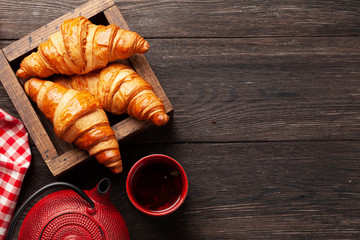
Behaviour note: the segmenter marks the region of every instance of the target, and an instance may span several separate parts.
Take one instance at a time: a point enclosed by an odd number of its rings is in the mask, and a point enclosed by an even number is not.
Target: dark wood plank
[[[58,30],[58,26],[67,18],[82,15],[88,17],[101,15],[103,10],[106,9],[105,15],[109,20],[110,23],[115,23],[128,29],[127,25],[120,12],[111,0],[104,2],[94,0],[82,5],[81,6],[33,32],[27,36],[9,45],[3,49],[7,59],[12,63],[15,59],[31,50],[38,45],[42,41],[48,38],[48,35]],[[44,158],[50,170],[54,176],[58,176],[69,170],[81,162],[85,161],[89,158],[89,154],[68,144],[61,140],[54,134],[52,125],[38,110],[38,113],[44,125],[50,134],[44,142],[40,143],[41,139],[34,136],[38,141],[34,141],[41,146],[47,143],[51,139],[53,144],[55,145],[59,153],[54,156]],[[154,91],[164,103],[166,113],[170,115],[173,111],[173,107],[164,92],[146,59],[143,55],[137,55],[130,58],[132,65],[139,74],[153,86]],[[148,122],[142,121],[137,121],[129,117],[126,119],[116,123],[113,127],[116,133],[117,140],[119,141],[123,138],[128,137],[145,129],[151,126]],[[19,96],[19,100],[13,104],[17,105],[20,100],[21,100],[29,102],[25,94]],[[20,115],[23,116],[26,114],[25,108],[17,107]],[[9,87],[13,84],[6,84],[4,73],[1,79],[4,83],[5,87]],[[28,123],[27,127],[33,134],[32,124],[28,124],[30,120],[23,120]],[[15,76],[12,80],[14,85],[20,85]],[[8,67],[7,69],[13,76],[14,73],[7,62]],[[8,91],[11,100],[15,91]],[[38,118],[36,118],[37,124],[36,126],[41,124]],[[27,46],[25,43],[29,43]],[[30,105],[26,107],[32,107]]]
[[[354,237],[359,234],[360,221],[358,217],[360,185],[357,170],[360,166],[358,159],[359,147],[358,142],[335,142],[331,143],[323,142],[309,143],[258,143],[236,144],[182,144],[166,147],[162,145],[146,147],[145,151],[139,150],[138,146],[133,147],[134,154],[139,158],[146,154],[157,152],[163,152],[177,159],[186,169],[190,184],[189,197],[186,203],[178,213],[168,219],[150,219],[140,214],[128,216],[128,224],[132,226],[130,232],[135,239],[157,239],[165,236],[172,239],[276,239],[295,238],[300,239],[311,238],[315,239],[324,238],[340,239]]]
[[[148,38],[159,37],[245,37],[254,36],[258,37],[269,36],[320,36],[359,35],[359,29],[360,21],[358,17],[360,10],[358,1],[337,0],[317,1],[297,0],[275,0],[267,1],[255,0],[239,1],[235,0],[227,1],[166,1],[160,0],[151,2],[131,0],[132,1],[115,1],[131,29]],[[0,10],[0,21],[6,28],[0,28],[0,38],[5,39],[18,39],[43,26],[51,20],[55,19],[72,10],[87,1],[75,1],[66,0],[59,2],[48,0],[19,2],[6,0],[2,2],[2,6]]]
[[[77,165],[71,171],[56,178],[52,175],[31,138],[32,162],[21,190],[19,205],[36,190],[48,183],[60,180],[70,182],[84,189],[92,188],[104,176],[112,180],[111,199],[126,221],[132,239],[357,239],[360,235],[360,188],[359,169],[360,141],[359,108],[360,52],[359,1],[332,0],[322,1],[289,0],[253,1],[117,1],[116,2],[130,28],[149,40],[151,48],[145,55],[176,111],[169,125],[159,128],[152,128],[142,133],[133,128],[137,135],[127,139],[121,132],[125,129],[116,125],[124,167],[124,173],[115,175],[92,158]],[[162,153],[174,157],[185,167],[189,180],[189,193],[185,203],[177,212],[165,218],[151,218],[137,211],[128,200],[125,190],[126,176],[132,165],[140,158],[151,153]],[[57,2],[47,0],[15,2],[4,0],[0,12],[0,49],[86,2],[65,0]],[[21,118],[3,87],[0,83],[0,107],[16,117]]]
[[[9,45],[15,41],[16,40],[0,40],[0,49],[1,49]]]
[[[104,176],[110,177],[112,182],[111,199],[126,221],[132,239],[280,239],[355,239],[360,233],[359,206],[360,196],[360,181],[358,173],[360,169],[360,147],[359,142],[349,141],[339,142],[301,142],[198,144],[162,144],[142,145],[136,144],[123,146],[123,156],[128,160],[124,162],[124,173],[119,175],[110,175],[104,167],[99,167],[92,162],[85,167],[77,169],[59,179],[75,183],[83,189],[91,188]],[[163,153],[173,157],[181,163],[186,171],[189,181],[189,189],[188,196],[183,206],[172,215],[162,218],[154,218],[146,216],[135,209],[128,200],[125,190],[126,175],[132,165],[140,158],[151,153]],[[21,197],[28,196],[30,190],[34,189],[31,184],[40,185],[37,178],[48,182],[52,180],[50,173],[42,170],[46,167],[35,161],[27,177]]]
[[[145,54],[175,109],[174,117],[168,126],[152,130],[144,138],[136,138],[135,141],[192,142],[214,142],[292,140],[359,139],[360,134],[359,115],[360,44],[359,37],[341,37],[337,38],[267,38],[243,39],[150,39],[151,50]],[[3,99],[1,108],[9,106],[8,99]]]
[[[72,9],[67,13],[50,22],[49,19],[40,27],[32,32],[28,32],[26,36],[22,38],[8,46],[3,49],[5,55],[10,62],[36,48],[42,42],[47,40],[47,37],[56,32],[59,31],[59,27],[64,20],[75,17],[80,16],[84,16],[89,18],[101,12],[114,4],[114,0],[92,0],[76,8]]]
[[[122,15],[122,14],[119,9],[115,4],[114,6],[110,7],[104,11],[104,14],[109,23],[110,24],[114,24],[125,30],[130,30],[129,26],[128,25]]]
[[[134,54],[136,55],[130,56],[129,60],[136,71],[140,76],[152,85],[154,91],[159,98],[163,101],[166,113],[171,115],[174,109],[168,98],[165,93],[158,80],[151,68],[146,58],[143,54]],[[116,6],[112,6],[104,11],[104,13],[110,24],[114,24],[118,26],[127,30],[131,30],[130,29],[127,24],[119,10]]]
[[[162,133],[159,139],[159,132],[150,132],[149,135],[136,141],[155,139],[154,140],[189,142],[215,142],[292,140],[359,139],[360,133],[359,117],[360,101],[359,89],[360,85],[360,37],[340,37],[338,38],[266,38],[244,39],[157,39],[150,40],[151,49],[146,56],[175,109],[172,123],[161,129]]]
[[[92,157],[89,156],[88,152],[77,148],[69,150],[47,162],[48,166],[52,173],[55,177],[59,177],[74,168],[79,164],[88,162]],[[114,130],[116,138],[119,142],[123,142],[137,134],[141,133],[144,130],[153,126],[152,122],[139,121],[135,119],[131,118],[127,118],[112,126],[113,131]]]

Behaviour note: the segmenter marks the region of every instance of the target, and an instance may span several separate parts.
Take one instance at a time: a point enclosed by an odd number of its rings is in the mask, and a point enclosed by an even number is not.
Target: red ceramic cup
[[[154,216],[163,216],[171,213],[178,209],[185,199],[188,191],[188,181],[184,170],[178,162],[172,158],[168,156],[160,154],[154,154],[145,157],[136,162],[130,170],[127,177],[126,188],[129,199],[137,209],[146,214]]]

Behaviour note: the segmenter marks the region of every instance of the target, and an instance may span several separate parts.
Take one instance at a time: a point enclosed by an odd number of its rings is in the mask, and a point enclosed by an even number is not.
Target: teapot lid
[[[15,224],[19,216],[29,203],[37,197],[43,192],[54,186],[65,186],[71,189],[57,191],[46,196],[37,202],[30,210],[26,216],[21,227],[18,239],[22,240],[35,239],[54,239],[63,240],[98,239],[117,239],[128,240],[129,236],[127,228],[124,220],[114,205],[110,202],[109,198],[110,180],[106,178],[100,181],[94,189],[82,191],[75,186],[67,183],[58,182],[47,185],[35,193],[20,207],[13,220]],[[10,235],[12,234],[14,226],[12,221],[11,228]]]
[[[20,230],[19,239],[57,239],[61,240],[92,239],[106,239],[104,231],[105,231],[95,219],[91,211],[88,203],[72,191],[68,190],[61,191],[58,191],[47,196],[42,199],[36,204],[31,209],[24,220]],[[99,210],[99,208],[95,202],[96,209]]]

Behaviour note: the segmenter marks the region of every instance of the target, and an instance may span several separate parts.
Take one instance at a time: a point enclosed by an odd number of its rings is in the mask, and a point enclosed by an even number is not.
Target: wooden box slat
[[[0,50],[0,78],[3,85],[12,101],[14,105],[25,125],[27,129],[38,149],[42,154],[43,159],[46,161],[53,158],[58,156],[58,154],[55,147],[48,136],[46,131],[40,121],[38,116],[32,106],[23,88],[5,57],[4,53]]]
[[[78,7],[72,11],[56,19],[15,42],[2,49],[6,57],[10,62],[28,52],[31,51],[39,46],[41,42],[46,41],[47,37],[59,30],[59,27],[64,20],[75,17],[79,16],[83,16],[87,18],[93,17],[95,15],[114,5],[115,4],[113,0],[92,0]]]
[[[108,23],[113,23],[122,28],[130,30],[119,10],[113,0],[92,0],[44,26],[4,48],[0,53],[0,63],[2,67],[0,70],[0,79],[12,101],[43,159],[54,176],[59,176],[79,164],[90,158],[89,154],[85,151],[66,143],[55,136],[52,126],[46,118],[41,113],[37,114],[38,110],[33,107],[22,86],[11,67],[12,62],[19,61],[18,57],[23,57],[36,48],[52,34],[58,30],[62,22],[66,19],[82,15],[89,18],[103,13]],[[164,103],[167,114],[171,115],[173,111],[173,107],[162,88],[144,55],[138,54],[129,58],[127,62],[131,63],[136,72],[152,85],[155,92]],[[146,121],[141,121],[128,117],[112,126],[118,141],[120,142],[154,125]]]

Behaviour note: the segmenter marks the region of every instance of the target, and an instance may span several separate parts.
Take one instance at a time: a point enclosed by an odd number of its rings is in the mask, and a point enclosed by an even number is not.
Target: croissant
[[[89,92],[85,91],[80,91],[68,89],[60,84],[54,83],[50,81],[46,81],[36,78],[32,78],[24,84],[25,91],[37,105],[47,118],[52,121],[54,127],[54,131],[57,136],[67,142],[73,143],[80,148],[88,151],[90,155],[94,156],[99,163],[103,164],[113,172],[118,173],[122,171],[122,163],[118,143],[108,121],[106,114],[99,104]]]
[[[37,51],[24,58],[15,74],[20,78],[27,79],[33,76],[43,78],[56,74],[63,74],[67,75],[78,74],[85,74],[93,70],[103,68],[110,62],[120,59],[125,59],[134,54],[139,53],[145,53],[149,48],[148,42],[135,32],[124,30],[113,24],[106,26],[92,24],[89,20],[81,16],[74,18],[65,20],[60,27],[61,30],[51,35],[48,40],[40,44]]]
[[[156,95],[152,90],[152,86],[141,77],[128,65],[117,63],[112,63],[100,71],[94,71],[84,75],[63,76],[59,75],[54,78],[54,81],[63,85],[68,88],[80,90],[88,90],[102,106],[105,110],[114,114],[118,114],[127,113],[131,116],[139,120],[148,120],[152,122],[157,126],[165,125],[168,121],[169,117],[165,112],[164,104]]]

